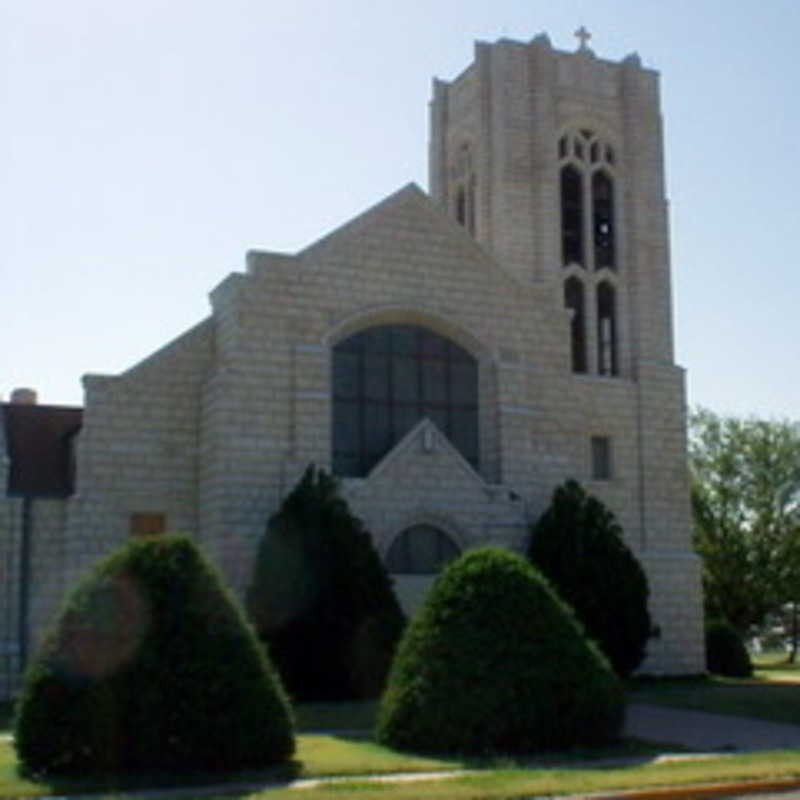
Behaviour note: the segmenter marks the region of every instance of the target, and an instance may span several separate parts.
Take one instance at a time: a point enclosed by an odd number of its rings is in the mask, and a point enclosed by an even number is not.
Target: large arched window
[[[435,574],[460,554],[459,548],[449,536],[437,528],[429,525],[418,525],[407,529],[395,538],[387,553],[386,564],[388,571],[395,574]]]
[[[422,327],[407,325],[391,325],[368,328],[353,335],[334,347],[332,380],[333,410],[333,469],[335,474],[346,476],[363,476],[422,418],[430,418],[474,467],[478,466],[478,365],[476,359],[455,343]]]
[[[566,281],[564,287],[564,306],[572,311],[571,326],[571,359],[572,371],[578,373],[587,373],[586,332],[584,286],[580,279],[574,276]]]

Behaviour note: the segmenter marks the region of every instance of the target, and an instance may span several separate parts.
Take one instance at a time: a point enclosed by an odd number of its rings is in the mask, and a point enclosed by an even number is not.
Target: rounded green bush
[[[471,551],[450,564],[435,581],[419,614],[412,620],[402,638],[379,709],[376,733],[379,741],[394,748],[436,753],[485,754],[530,752],[612,742],[618,735],[625,715],[622,685],[600,652],[586,640],[571,611],[560,601],[540,574],[526,560],[498,547]]]
[[[294,747],[290,709],[280,682],[255,634],[217,574],[190,539],[178,535],[135,538],[114,555],[99,563],[72,593],[62,614],[26,673],[15,723],[15,743],[24,772],[37,775],[118,774],[145,771],[222,771],[273,764],[290,757]]]
[[[367,531],[340,496],[337,479],[312,465],[270,521],[259,546],[252,584],[248,592],[248,608],[293,699],[300,701],[336,701],[378,696],[382,689],[405,619],[392,588],[391,581]]]
[[[723,676],[732,677],[750,677],[752,673],[752,665],[749,654],[741,638],[737,632],[729,623],[719,620],[707,622],[705,637],[707,669],[712,673]]]
[[[546,576],[558,593],[574,611],[589,637],[595,640],[620,677],[627,677],[640,665],[646,654],[647,641],[654,633],[648,609],[649,588],[644,570],[624,541],[622,531],[610,510],[596,498],[586,493],[577,482],[570,480],[555,490],[551,504],[531,531],[528,552],[529,559]]]

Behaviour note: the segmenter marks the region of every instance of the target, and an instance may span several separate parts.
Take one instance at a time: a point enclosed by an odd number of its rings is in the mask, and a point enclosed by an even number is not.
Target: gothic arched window
[[[566,281],[564,287],[564,303],[566,308],[572,310],[571,325],[571,360],[572,372],[583,373],[587,372],[584,286],[580,279],[573,276]]]
[[[616,295],[614,287],[608,281],[602,281],[597,288],[597,334],[598,356],[598,374],[612,376],[618,375],[617,330],[616,307]]]
[[[436,574],[451,561],[458,557],[460,553],[459,548],[449,536],[437,528],[429,525],[418,525],[407,529],[396,537],[389,548],[386,559],[387,571],[396,574]]]
[[[561,169],[560,183],[561,213],[562,249],[563,265],[574,263],[584,266],[583,228],[584,223],[583,192],[583,176],[574,166],[570,165]]]
[[[369,328],[356,333],[334,347],[332,360],[333,472],[342,476],[364,476],[417,422],[426,417],[432,420],[471,465],[478,467],[478,363],[474,357],[454,342],[422,327],[409,325],[388,325]]]
[[[614,195],[613,180],[602,170],[594,173],[592,177],[592,204],[594,251],[594,264],[596,270],[606,267],[614,269],[615,265]]]
[[[560,190],[562,262],[564,266],[575,264],[595,270],[616,267],[616,227],[614,203],[614,150],[590,129],[564,133],[558,140],[558,156],[560,164]]]

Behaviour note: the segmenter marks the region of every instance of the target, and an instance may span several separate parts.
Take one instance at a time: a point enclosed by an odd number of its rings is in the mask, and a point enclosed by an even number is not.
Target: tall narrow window
[[[449,170],[453,188],[454,215],[457,222],[465,227],[474,236],[476,229],[476,182],[470,145],[464,142],[456,151]]]
[[[561,205],[562,254],[564,266],[573,263],[584,266],[583,223],[583,179],[581,173],[572,166],[567,166],[561,169],[560,181]]]
[[[466,226],[468,231],[474,236],[476,229],[476,183],[474,175],[470,175],[467,190],[467,203]]]
[[[456,219],[459,224],[466,226],[467,222],[467,196],[464,186],[459,186],[456,195]]]
[[[577,278],[573,276],[566,281],[564,287],[564,303],[566,308],[571,310],[572,314],[571,321],[571,367],[573,372],[580,373],[585,373],[587,369],[586,336],[585,325],[585,309],[584,288],[582,282]]]
[[[459,185],[456,195],[455,215],[457,222],[465,227],[471,235],[475,235],[476,225],[476,185],[474,176],[471,176],[466,184]]]
[[[597,171],[592,177],[592,197],[594,252],[594,269],[615,268],[615,255],[614,204],[613,181],[604,171]]]
[[[613,376],[618,375],[617,328],[615,291],[612,285],[604,281],[597,286],[597,333],[598,355],[598,372],[602,375]]]
[[[611,441],[608,436],[591,436],[591,458],[592,480],[610,480],[612,477],[612,464]]]

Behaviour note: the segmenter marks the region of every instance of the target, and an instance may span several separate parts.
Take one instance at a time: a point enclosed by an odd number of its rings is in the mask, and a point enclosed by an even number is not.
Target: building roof
[[[6,492],[11,496],[42,497],[66,497],[72,493],[74,484],[73,439],[81,427],[83,412],[82,408],[10,403],[2,403],[0,407],[0,420],[4,428],[7,456],[10,462]]]

